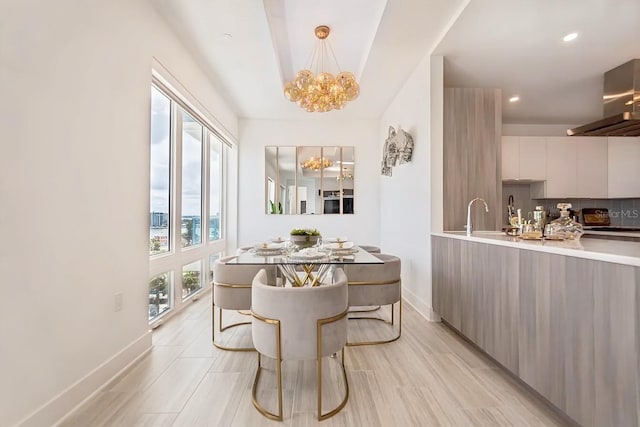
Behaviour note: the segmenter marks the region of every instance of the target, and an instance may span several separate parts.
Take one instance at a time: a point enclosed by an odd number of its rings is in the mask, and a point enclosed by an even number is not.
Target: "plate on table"
[[[333,250],[345,250],[352,249],[354,246],[354,242],[350,242],[347,241],[343,242],[337,242],[325,244],[325,248]]]
[[[284,254],[284,249],[279,249],[281,250],[269,250],[265,251],[261,250],[254,250],[251,252],[257,256],[266,256],[264,257],[273,256],[278,256]]]
[[[326,253],[318,251],[313,248],[307,248],[294,253],[291,256],[292,259],[303,260],[316,260],[327,257]]]
[[[328,243],[332,243],[347,242],[349,238],[345,237],[323,237],[323,242]]]
[[[339,256],[352,255],[360,251],[357,247],[350,247],[352,248],[344,249],[332,249],[331,251],[331,255]]]
[[[257,244],[254,246],[254,250],[263,252],[268,251],[278,251],[282,250],[283,247],[281,243],[265,242],[263,243]]]

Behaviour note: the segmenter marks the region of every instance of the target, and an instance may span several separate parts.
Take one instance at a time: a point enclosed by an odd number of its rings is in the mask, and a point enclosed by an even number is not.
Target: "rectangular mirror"
[[[270,214],[354,214],[354,176],[355,160],[354,147],[330,146],[326,147],[314,146],[266,146],[265,151],[265,213]]]

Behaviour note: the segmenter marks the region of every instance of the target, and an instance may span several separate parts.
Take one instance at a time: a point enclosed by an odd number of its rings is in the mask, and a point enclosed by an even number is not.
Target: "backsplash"
[[[537,205],[541,205],[548,209],[552,218],[559,217],[559,211],[556,206],[559,202],[567,202],[572,204],[572,210],[580,210],[583,208],[607,208],[609,213],[611,226],[640,227],[640,199],[531,199],[530,194],[530,184],[503,184],[502,194],[503,198],[503,223],[507,225],[507,210],[508,196],[513,194],[515,207],[522,209],[524,219],[527,219],[527,212],[533,211]]]
[[[583,208],[607,208],[609,213],[610,221],[612,226],[636,227],[640,227],[640,199],[544,199],[533,201],[538,205],[542,205],[549,209],[552,217],[559,216],[559,211],[556,206],[559,202],[567,202],[572,204],[572,210],[580,210]]]

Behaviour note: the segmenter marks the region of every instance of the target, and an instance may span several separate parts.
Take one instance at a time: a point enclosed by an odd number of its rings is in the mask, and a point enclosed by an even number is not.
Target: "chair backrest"
[[[401,297],[401,259],[395,256],[386,254],[373,254],[378,258],[384,261],[384,264],[345,264],[345,270],[349,283],[349,306],[382,305],[391,304],[399,301]]]
[[[237,257],[235,255],[218,259],[214,262],[213,299],[215,305],[223,309],[236,310],[248,310],[251,306],[251,287],[254,277],[260,270],[265,269],[268,284],[275,284],[275,266],[269,265],[246,265],[227,264],[225,263]]]
[[[246,252],[247,252],[253,248],[252,246],[245,246],[243,247],[238,247],[236,251],[236,255],[240,255]]]
[[[376,246],[364,245],[359,245],[360,248],[370,253],[374,253],[377,254],[381,253],[381,249],[380,248]]]
[[[256,318],[256,316],[280,321],[281,347],[281,360],[308,360],[317,358],[317,320],[327,319],[344,314],[348,307],[347,279],[342,269],[337,268],[335,274],[333,284],[311,287],[275,287],[266,285],[266,272],[259,272],[254,279],[252,290],[252,311],[254,315],[252,326],[253,345],[260,353],[272,358],[277,358],[276,325]],[[338,320],[323,325],[321,329],[322,337],[322,357],[338,352],[345,346],[347,339],[347,318],[344,316]]]

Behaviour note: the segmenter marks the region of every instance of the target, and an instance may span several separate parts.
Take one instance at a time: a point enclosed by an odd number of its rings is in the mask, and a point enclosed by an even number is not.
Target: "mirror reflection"
[[[314,146],[266,146],[265,151],[265,213],[273,214],[354,214],[354,174],[355,162],[354,147],[330,146],[326,147]]]

